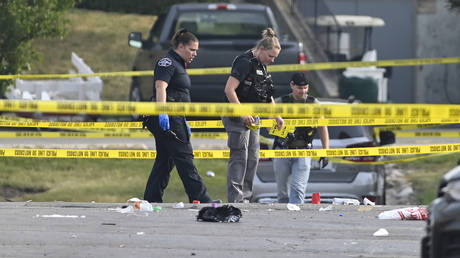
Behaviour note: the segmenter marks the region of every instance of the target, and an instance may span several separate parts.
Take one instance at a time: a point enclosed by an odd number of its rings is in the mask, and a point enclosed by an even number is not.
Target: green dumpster
[[[371,78],[346,77],[342,75],[339,81],[339,93],[341,98],[346,99],[352,95],[357,99],[365,103],[376,103],[378,99],[378,85],[376,79]]]

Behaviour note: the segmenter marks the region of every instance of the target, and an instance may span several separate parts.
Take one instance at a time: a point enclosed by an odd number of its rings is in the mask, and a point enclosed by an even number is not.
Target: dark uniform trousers
[[[157,116],[150,116],[146,122],[148,130],[154,135],[157,154],[151,173],[149,177],[144,195],[144,199],[150,202],[156,202],[161,203],[164,190],[168,184],[170,178],[170,174],[175,164],[178,172],[190,201],[197,200],[203,203],[208,203],[212,201],[207,194],[207,190],[193,162],[193,150],[190,141],[190,137],[186,126],[184,117],[170,116],[170,129],[177,135],[178,139],[162,130],[159,125],[159,121]]]

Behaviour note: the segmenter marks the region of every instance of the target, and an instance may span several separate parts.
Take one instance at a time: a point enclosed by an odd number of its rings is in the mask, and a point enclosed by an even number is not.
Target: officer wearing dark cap
[[[163,202],[163,193],[168,184],[171,171],[175,165],[184,186],[190,202],[196,200],[202,203],[208,203],[212,201],[207,194],[207,190],[193,162],[193,150],[190,142],[191,130],[184,116],[168,116],[168,114],[161,114],[158,116],[150,116],[145,119],[144,123],[155,138],[157,155],[145,189],[144,199],[150,202]],[[192,62],[197,53],[199,43],[197,37],[184,29],[180,29],[174,35],[171,41],[173,48],[161,59],[156,63],[154,73],[154,83],[155,89],[153,99],[157,102],[190,102],[190,94],[191,82],[186,70],[186,64]]]
[[[302,157],[298,158],[278,158],[274,159],[273,164],[277,184],[278,196],[278,202],[283,203],[304,203],[305,193],[310,173],[311,157]],[[297,127],[293,133],[290,133],[284,138],[276,136],[274,142],[274,149],[311,149],[314,135],[317,129],[312,127]],[[290,86],[292,91],[290,94],[282,96],[276,99],[275,102],[280,103],[319,103],[318,99],[308,95],[309,84],[304,73],[298,72],[293,74],[290,82]],[[323,148],[329,149],[329,136],[327,127],[318,127],[319,133]],[[328,162],[327,158],[321,158],[320,161],[324,169]],[[290,176],[289,189],[290,189],[288,194],[288,180]]]

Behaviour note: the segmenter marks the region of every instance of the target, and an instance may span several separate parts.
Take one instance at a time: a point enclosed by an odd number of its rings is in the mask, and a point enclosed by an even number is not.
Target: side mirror
[[[130,34],[129,32],[128,44],[129,46],[137,48],[142,48],[143,43],[142,42],[142,33],[140,32],[131,32]]]
[[[379,132],[380,144],[381,146],[395,143],[395,136],[394,132],[390,131],[381,131]]]

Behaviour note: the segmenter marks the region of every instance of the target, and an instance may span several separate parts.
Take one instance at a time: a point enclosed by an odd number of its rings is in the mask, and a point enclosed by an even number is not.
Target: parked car
[[[422,239],[422,258],[443,258],[447,257],[451,258],[456,257],[460,257],[460,165],[454,168],[444,175],[439,186],[438,197],[430,205],[428,209],[428,216],[426,230],[426,234]]]
[[[253,47],[260,38],[263,30],[268,27],[272,27],[279,36],[282,50],[273,64],[286,64],[305,63],[306,59],[301,42],[289,40],[288,34],[281,32],[269,6],[256,4],[220,4],[190,3],[173,5],[168,12],[159,16],[146,39],[142,39],[142,32],[130,32],[128,42],[131,47],[140,48],[133,65],[133,71],[152,70],[157,60],[164,56],[170,47],[170,40],[175,31],[181,28],[185,28],[196,35],[200,41],[198,55],[188,68],[200,68],[229,67],[236,56]],[[224,98],[224,88],[229,74],[220,74],[216,75],[197,75],[191,76],[192,87],[191,96],[192,102],[222,102]],[[133,76],[129,97],[129,101],[149,101],[153,93],[153,76]],[[290,73],[271,73],[275,86],[275,96],[289,92],[289,86]]]
[[[382,156],[364,156],[362,157],[343,157],[343,160],[353,161],[353,164],[335,162],[331,161],[325,168],[321,169],[318,160],[312,159],[311,170],[306,192],[305,201],[311,202],[312,193],[319,192],[321,197],[321,202],[332,202],[334,198],[345,198],[356,199],[362,202],[364,197],[378,204],[385,204],[386,182],[386,175],[384,165],[380,165],[368,164],[369,162],[381,160]],[[395,142],[394,133],[385,131],[380,134],[380,142],[377,141],[372,126],[332,126],[328,128],[330,140],[330,148],[350,148],[373,147],[391,144]],[[272,159],[260,159],[259,166],[255,176],[252,202],[277,202],[277,191]],[[322,147],[318,132],[313,141],[313,147],[318,149]],[[268,144],[261,144],[261,148],[269,148]],[[328,104],[338,103],[336,102],[327,102],[321,101],[321,103]]]

